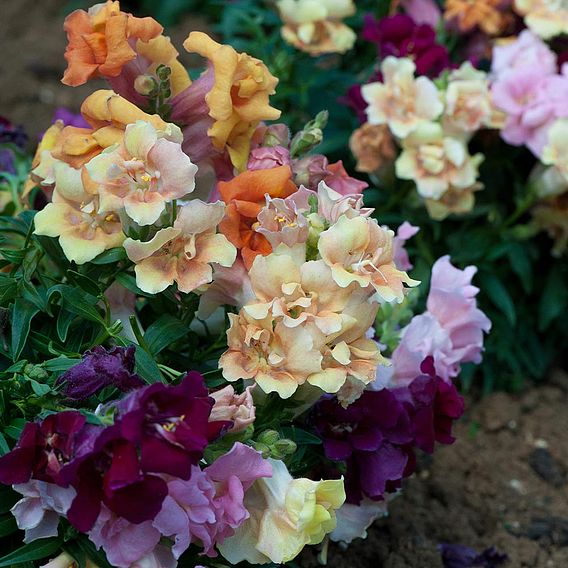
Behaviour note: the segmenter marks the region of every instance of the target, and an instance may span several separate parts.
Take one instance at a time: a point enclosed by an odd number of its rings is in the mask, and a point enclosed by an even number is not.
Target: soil
[[[457,441],[453,446],[439,448],[432,459],[422,460],[418,473],[406,483],[403,494],[391,503],[389,517],[377,521],[369,531],[368,539],[355,541],[346,551],[337,545],[330,545],[327,564],[332,568],[437,568],[443,565],[436,546],[443,542],[468,545],[480,550],[493,546],[508,555],[510,568],[568,568],[568,411],[568,375],[557,372],[546,386],[518,395],[496,393],[473,405],[455,430]],[[77,112],[83,99],[96,88],[104,88],[104,83],[93,82],[78,88],[66,87],[59,82],[65,67],[63,56],[66,41],[61,24],[69,4],[66,0],[0,0],[0,115],[25,126],[32,142],[50,125],[54,110],[61,105]],[[178,48],[191,29],[206,29],[203,21],[187,18],[169,32]],[[316,551],[307,551],[299,562],[307,568],[317,567]],[[191,66],[195,62],[183,52],[181,61]]]
[[[510,557],[506,566],[512,568],[568,568],[568,411],[568,374],[559,371],[554,373],[548,385],[517,395],[495,393],[470,406],[468,412],[455,429],[457,440],[452,446],[438,447],[433,458],[422,462],[418,473],[406,483],[403,493],[391,503],[389,517],[377,521],[368,531],[367,540],[357,540],[346,550],[332,543],[328,551],[328,567],[336,568],[443,568],[437,546],[441,543],[463,544],[481,550],[493,546]],[[308,553],[302,559],[301,566],[310,568],[318,565],[315,553]]]

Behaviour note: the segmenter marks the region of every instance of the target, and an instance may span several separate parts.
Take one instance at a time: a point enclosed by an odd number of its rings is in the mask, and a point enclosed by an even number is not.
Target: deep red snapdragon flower
[[[387,56],[404,57],[411,57],[416,65],[416,73],[434,78],[450,66],[449,54],[446,47],[437,43],[435,30],[429,24],[416,24],[412,18],[404,14],[398,14],[377,20],[372,14],[366,14],[363,32],[363,38],[377,45],[380,58],[384,60]]]
[[[209,395],[202,376],[196,372],[189,372],[178,386],[168,386],[161,383],[155,383],[132,393],[115,405],[116,413],[114,424],[99,433],[85,428],[83,443],[75,459],[62,471],[61,478],[76,489],[77,495],[68,512],[68,519],[79,531],[86,532],[91,528],[99,514],[102,503],[119,516],[133,523],[139,523],[155,518],[167,493],[167,485],[159,474],[166,474],[186,480],[190,477],[191,467],[199,462],[208,443],[231,426],[233,422],[222,421],[208,422],[214,401]]]

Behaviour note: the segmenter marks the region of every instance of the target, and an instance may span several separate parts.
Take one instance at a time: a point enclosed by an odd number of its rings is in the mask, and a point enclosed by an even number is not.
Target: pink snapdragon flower
[[[152,526],[152,520],[137,524],[132,523],[116,515],[103,506],[95,525],[88,535],[90,539],[98,549],[103,549],[110,564],[119,568],[129,568],[133,565],[138,566],[143,558],[151,554],[160,541],[161,535],[159,531]]]
[[[169,494],[165,500],[161,511],[153,522],[153,526],[166,536],[172,536],[176,539],[171,553],[177,558],[195,541],[200,542],[207,556],[217,556],[214,547],[228,537],[250,516],[243,503],[245,493],[258,478],[272,476],[272,468],[269,462],[263,459],[260,453],[240,443],[235,443],[231,451],[217,459],[214,463],[203,470],[193,465],[190,480],[174,479],[168,483]]]
[[[564,65],[562,74],[556,75],[547,75],[546,70],[534,67],[522,67],[514,72],[507,73],[504,78],[494,84],[492,90],[493,100],[496,106],[507,113],[507,119],[501,134],[505,141],[514,145],[526,144],[535,155],[539,157],[546,142],[549,128],[556,119],[568,116],[568,66]]]
[[[263,146],[261,147],[252,149],[250,153],[247,168],[249,170],[269,169],[284,165],[291,165],[290,151],[283,146],[277,145],[276,146],[268,147]]]
[[[494,80],[499,80],[510,73],[514,73],[521,68],[538,68],[542,74],[549,75],[554,75],[557,71],[557,59],[556,55],[548,46],[545,42],[529,30],[523,30],[514,41],[502,44],[497,44],[493,49],[491,71]]]
[[[237,394],[231,384],[218,391],[212,392],[210,396],[215,400],[210,417],[210,421],[230,421],[234,424],[227,432],[234,433],[242,432],[255,421],[255,407],[252,395],[253,386],[248,386],[242,394]]]
[[[37,539],[57,536],[60,516],[65,515],[70,507],[76,493],[72,487],[64,488],[53,483],[49,483],[32,479],[26,483],[14,485],[13,489],[24,496],[12,507],[11,511],[15,518],[18,528],[25,531],[23,542],[28,543]]]
[[[427,311],[413,318],[408,326],[403,330],[400,344],[393,353],[393,382],[398,385],[408,384],[419,374],[421,362],[428,356],[432,356],[438,375],[448,382],[459,373],[461,363],[469,362],[481,363],[483,347],[483,332],[489,332],[492,324],[485,314],[477,308],[476,295],[480,290],[470,283],[477,270],[473,265],[461,270],[450,264],[449,256],[444,256],[437,260],[432,269],[431,286],[427,302]]]
[[[414,226],[406,221],[398,227],[394,240],[394,260],[395,264],[399,270],[407,271],[412,269],[413,265],[410,261],[408,254],[404,247],[407,240],[408,240],[419,232],[419,227]]]

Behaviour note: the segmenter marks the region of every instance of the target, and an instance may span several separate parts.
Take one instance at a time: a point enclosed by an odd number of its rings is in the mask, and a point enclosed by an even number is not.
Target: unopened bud
[[[274,445],[274,449],[279,452],[285,455],[291,455],[296,452],[297,448],[297,444],[293,441],[289,439],[279,439]]]
[[[48,373],[40,366],[31,364],[27,364],[24,369],[24,374],[30,378],[36,380],[40,380],[48,378]]]
[[[266,444],[267,446],[271,446],[278,442],[280,439],[279,433],[274,430],[267,430],[263,432],[258,436],[258,441],[263,444]]]
[[[134,88],[136,92],[144,96],[148,96],[157,88],[157,84],[154,78],[150,76],[146,75],[140,75],[135,78],[134,84]]]
[[[295,158],[304,155],[321,143],[323,139],[323,131],[328,121],[329,112],[325,111],[321,111],[315,118],[307,123],[302,130],[295,135],[291,143],[291,155]]]
[[[255,445],[255,449],[259,452],[261,453],[263,458],[269,458],[271,455],[271,451],[269,447],[265,444],[257,442]]]

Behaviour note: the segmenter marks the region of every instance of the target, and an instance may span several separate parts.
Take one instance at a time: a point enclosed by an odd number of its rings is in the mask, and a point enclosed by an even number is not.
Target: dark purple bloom
[[[89,123],[85,120],[81,114],[75,114],[70,110],[65,107],[58,107],[55,111],[53,116],[53,120],[54,124],[57,120],[61,120],[65,126],[72,126],[80,128],[90,128]]]
[[[315,407],[313,417],[315,429],[322,438],[325,454],[330,460],[346,462],[345,483],[348,502],[358,504],[364,495],[375,500],[400,488],[402,480],[414,472],[416,463],[415,447],[431,454],[436,442],[449,444],[454,441],[451,432],[453,422],[463,414],[464,404],[453,384],[449,384],[436,376],[432,357],[427,357],[422,364],[421,371],[425,374],[418,377],[407,387],[377,391],[365,391],[360,398],[345,409],[333,398],[324,398]]]
[[[393,491],[399,486],[402,478],[411,474],[414,468],[414,461],[410,445],[413,439],[412,430],[407,410],[390,391],[385,389],[381,391],[365,391],[361,397],[345,409],[334,399],[324,399],[316,406],[314,418],[316,429],[323,439],[324,451],[330,460],[347,461],[346,486],[349,502],[359,503],[363,495],[376,499],[382,498],[385,492]]]
[[[487,549],[479,554],[473,549],[464,545],[442,544],[438,547],[442,556],[443,563],[445,568],[471,568],[475,567],[488,568],[496,568],[507,562],[509,556],[500,553],[493,547]]]
[[[366,14],[363,32],[363,38],[377,45],[381,60],[391,55],[397,57],[411,57],[416,65],[416,71],[418,75],[426,75],[433,78],[437,77],[442,71],[450,66],[449,53],[445,47],[436,43],[436,32],[429,24],[416,24],[412,18],[403,14],[398,14],[378,20],[372,15]]]
[[[453,383],[448,383],[436,375],[433,357],[429,356],[421,363],[421,371],[425,374],[416,378],[408,387],[408,393],[412,401],[411,420],[413,425],[416,447],[430,454],[434,451],[435,442],[446,444],[451,444],[456,440],[452,435],[452,427],[454,422],[461,417],[464,411],[464,402]],[[396,389],[395,394],[404,393],[404,389]]]
[[[28,137],[22,126],[16,126],[4,117],[0,116],[0,144],[13,144],[21,149],[25,149],[28,141]]]
[[[145,386],[143,380],[134,372],[135,358],[135,346],[125,347],[114,347],[108,350],[101,346],[97,346],[91,350],[85,353],[80,363],[71,368],[58,378],[57,385],[63,385],[63,394],[67,397],[74,400],[84,400],[107,386],[113,386],[124,392]]]
[[[85,532],[91,529],[100,511],[101,502],[118,515],[133,523],[139,523],[155,518],[167,493],[167,485],[159,474],[167,474],[187,480],[190,476],[191,466],[198,463],[207,444],[233,423],[224,421],[208,422],[214,400],[209,396],[202,377],[199,373],[189,372],[180,385],[172,387],[157,383],[135,391],[116,405],[115,424],[101,431],[85,428],[81,446],[74,461],[62,471],[62,479],[76,489],[77,495],[68,513],[69,521],[79,530]]]
[[[86,420],[79,412],[67,411],[50,415],[39,423],[27,423],[24,427],[17,445],[12,451],[0,458],[0,482],[7,485],[25,483],[31,478],[52,483],[60,484],[60,473],[62,468],[73,459],[78,443],[78,436]]]

